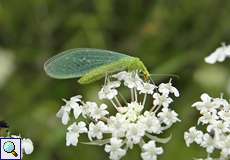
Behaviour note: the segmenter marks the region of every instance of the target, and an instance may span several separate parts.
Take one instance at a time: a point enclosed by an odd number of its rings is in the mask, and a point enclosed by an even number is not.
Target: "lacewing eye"
[[[105,73],[110,73],[117,72],[122,70],[129,69],[130,64],[132,64],[132,68],[134,68],[142,70],[144,65],[141,64],[142,68],[138,68],[141,66],[135,63],[141,62],[139,63],[143,64],[138,58],[132,57],[121,53],[105,50],[98,49],[82,48],[79,49],[73,49],[65,51],[53,57],[44,63],[44,68],[45,72],[52,78],[61,79],[77,78],[81,77],[78,83],[84,84],[93,82],[102,78],[107,74]]]

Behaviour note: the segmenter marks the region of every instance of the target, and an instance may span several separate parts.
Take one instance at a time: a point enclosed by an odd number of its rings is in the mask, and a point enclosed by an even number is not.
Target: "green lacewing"
[[[103,78],[105,75],[124,70],[132,71],[133,70],[138,70],[144,73],[145,78],[149,78],[149,73],[143,63],[139,58],[130,56],[120,53],[112,51],[99,49],[87,48],[78,48],[76,49],[71,49],[63,52],[54,56],[47,61],[46,61],[44,65],[44,69],[48,76],[58,79],[64,79],[77,78],[82,77],[78,80],[80,84],[87,84]]]

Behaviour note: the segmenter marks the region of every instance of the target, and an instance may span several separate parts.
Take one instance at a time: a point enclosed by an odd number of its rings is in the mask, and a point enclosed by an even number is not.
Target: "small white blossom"
[[[113,81],[115,82],[110,82],[104,86],[103,87],[99,92],[98,95],[100,100],[101,99],[106,99],[110,100],[114,98],[118,93],[119,92],[115,89],[120,86],[120,81]]]
[[[203,138],[201,144],[202,147],[206,148],[206,150],[208,153],[212,153],[214,151],[216,144],[215,139],[210,136],[210,135],[206,133],[206,134],[203,135]]]
[[[137,90],[139,90],[141,94],[142,93],[149,94],[153,94],[155,88],[157,88],[154,84],[148,83],[137,83]]]
[[[230,157],[230,136],[225,136],[224,140],[221,141],[221,149],[222,147],[221,154],[224,158],[225,157],[226,160],[229,155]]]
[[[207,57],[205,58],[205,62],[211,64],[213,64],[217,62],[222,62],[228,57],[230,57],[230,45],[227,45],[227,46],[224,44],[222,44],[222,46],[218,48],[212,53]]]
[[[157,160],[157,155],[159,155],[163,153],[163,151],[162,147],[156,147],[155,141],[151,140],[153,141],[149,141],[148,143],[144,144],[142,148],[143,150],[143,152],[141,154],[142,159],[145,160]]]
[[[170,92],[171,93],[172,93],[177,97],[179,97],[179,91],[174,87],[173,87],[171,82],[167,82],[169,83],[162,83],[159,85],[159,89],[158,89],[160,93],[162,93],[164,95],[168,96]]]
[[[81,102],[82,95],[81,97],[81,95],[77,95],[75,96],[70,98],[71,101],[76,102]]]
[[[102,139],[103,137],[103,133],[104,133],[108,132],[108,128],[105,124],[104,122],[100,121],[95,124],[91,122],[89,125],[89,129],[88,134],[89,139],[92,141],[92,138]]]
[[[113,116],[111,116],[108,120],[108,126],[113,137],[121,137],[125,136],[125,133],[129,124],[125,117],[126,116],[120,115],[122,114],[117,113],[115,117]]]
[[[131,89],[133,88],[137,88],[138,84],[139,84],[143,82],[142,80],[137,73],[133,72],[132,72],[126,77],[125,77],[124,81],[124,85]]]
[[[81,101],[81,97],[80,95],[72,97],[69,101],[68,101],[64,99],[64,100],[66,104],[63,106],[61,108],[57,113],[56,115],[57,117],[62,119],[62,122],[65,126],[68,123],[69,119],[69,115],[72,109],[74,114],[75,119],[77,119],[82,112],[82,110],[81,106],[77,103]]]
[[[215,122],[208,125],[207,127],[207,131],[210,132],[213,130],[217,133],[221,133],[228,132],[230,131],[229,125],[230,127],[230,122],[215,121]]]
[[[197,144],[201,144],[203,136],[203,132],[198,130],[194,127],[191,127],[189,130],[189,132],[185,132],[184,134],[184,138],[187,146],[190,146],[191,143],[196,142]]]
[[[69,114],[71,110],[72,109],[68,106],[62,106],[60,110],[57,112],[56,116],[59,118],[61,118],[63,124],[66,125],[68,123],[69,119]]]
[[[153,115],[147,111],[146,111],[143,117],[142,115],[138,121],[140,123],[142,123],[145,130],[150,133],[160,134],[162,131],[160,120],[154,115]]]
[[[27,155],[32,153],[34,149],[33,142],[28,138],[23,138],[22,141],[22,149],[25,154],[27,154]]]
[[[99,107],[95,105],[95,106],[91,108],[90,115],[91,117],[97,121],[98,120],[108,114],[110,113],[105,109],[107,109],[107,105],[103,104],[101,104],[100,107]]]
[[[120,81],[128,79],[128,78],[130,75],[131,74],[126,71],[121,71],[123,72],[120,72],[114,75],[112,75],[112,77],[116,78]]]
[[[222,98],[213,98],[213,103],[218,106],[220,107],[224,107],[222,108],[226,111],[229,111],[230,107],[229,109],[229,105],[228,101]]]
[[[74,132],[70,132],[70,131],[66,133],[66,146],[71,146],[69,145],[77,146],[78,142],[79,133]]]
[[[218,118],[218,116],[214,113],[207,112],[203,113],[203,114],[198,120],[198,125],[201,121],[202,124],[215,123],[215,122]]]
[[[171,102],[173,102],[173,100],[169,97],[168,97],[165,95],[161,95],[158,93],[154,93],[153,96],[154,100],[153,103],[155,106],[159,106],[168,107]]]
[[[138,117],[141,111],[143,110],[144,106],[140,104],[139,104],[136,102],[130,102],[132,103],[128,103],[127,111],[125,112],[125,116],[126,116],[128,121],[132,121],[132,122],[137,120]]]
[[[30,154],[34,151],[34,146],[32,141],[30,140],[32,139],[27,138],[23,138],[19,135],[10,135],[10,137],[15,138],[20,138],[21,140],[21,154],[23,158],[23,154],[29,155]]]
[[[122,148],[123,143],[121,139],[113,138],[110,139],[110,144],[105,145],[105,151],[109,153],[110,155],[110,159],[113,160],[118,160],[122,158],[126,153],[126,151],[127,150],[123,149]]]
[[[163,108],[161,113],[160,111],[158,114],[158,115],[161,121],[169,127],[174,123],[181,120],[178,119],[178,114],[174,111],[167,108]]]
[[[226,121],[230,121],[230,111],[229,111],[222,110],[218,112],[219,117],[223,120]]]
[[[66,134],[66,146],[71,146],[69,145],[77,146],[79,134],[82,133],[87,133],[88,129],[87,131],[86,125],[85,123],[81,121],[81,123],[80,121],[77,125],[75,121],[72,125],[69,126],[67,130],[69,131]]]
[[[192,106],[197,108],[198,111],[199,109],[201,113],[210,112],[214,112],[214,113],[216,112],[216,108],[218,108],[218,105],[215,103],[214,103],[212,99],[208,94],[204,93],[201,95],[201,100],[203,101],[195,102]]]
[[[90,116],[90,114],[93,109],[98,107],[97,103],[93,102],[90,102],[88,101],[82,105],[82,114],[85,119],[87,116]]]
[[[128,127],[126,136],[129,141],[134,144],[136,144],[140,143],[141,138],[144,136],[145,132],[143,125],[144,124],[136,123],[138,124],[134,123],[130,123]]]

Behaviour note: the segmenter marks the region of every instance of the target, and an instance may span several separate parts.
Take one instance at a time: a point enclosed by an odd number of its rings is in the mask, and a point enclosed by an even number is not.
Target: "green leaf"
[[[97,140],[89,142],[81,142],[79,143],[90,145],[94,145],[101,146],[106,144],[110,142],[110,138],[102,140]]]
[[[156,136],[154,136],[150,134],[146,133],[145,135],[149,138],[156,141],[156,142],[161,143],[168,143],[172,136],[172,135],[169,136],[165,138],[160,138]]]
[[[96,49],[84,48],[79,49],[73,49],[65,51],[53,57],[47,61],[44,65],[44,70],[50,77],[59,79],[63,79],[76,78],[81,77],[79,83],[83,84],[92,82],[98,80],[103,77],[107,74],[109,74],[123,70],[138,70],[143,71],[144,74],[148,76],[148,72],[143,63],[137,58],[116,52],[106,50]]]

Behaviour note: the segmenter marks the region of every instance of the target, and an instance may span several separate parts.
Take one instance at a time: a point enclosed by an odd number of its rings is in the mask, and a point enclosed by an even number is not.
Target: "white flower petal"
[[[22,149],[25,153],[26,154],[31,154],[33,152],[34,148],[33,143],[30,139],[27,138],[25,139],[26,138],[22,139]]]

